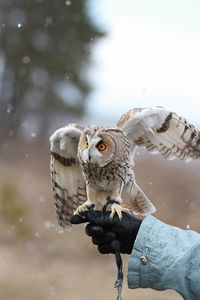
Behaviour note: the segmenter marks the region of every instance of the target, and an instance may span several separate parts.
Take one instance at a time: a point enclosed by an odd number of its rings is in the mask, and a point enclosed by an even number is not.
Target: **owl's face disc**
[[[95,164],[101,167],[102,167],[110,163],[116,150],[116,144],[112,136],[106,132],[106,129],[93,126],[86,128],[81,136],[79,144],[78,153],[79,156],[82,161],[87,164],[91,164],[95,165]]]

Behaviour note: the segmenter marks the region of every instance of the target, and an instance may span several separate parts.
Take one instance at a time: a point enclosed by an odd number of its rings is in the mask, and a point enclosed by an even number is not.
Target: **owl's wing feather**
[[[118,127],[127,137],[132,145],[145,146],[147,150],[153,153],[161,153],[166,159],[173,159],[177,157],[182,160],[189,161],[193,159],[200,159],[200,131],[196,128],[184,118],[161,107],[154,107],[152,108],[145,108],[133,109],[124,114],[118,122]]]
[[[56,211],[59,225],[63,227],[71,228],[70,217],[79,205],[86,201],[86,185],[82,173],[79,162],[77,158],[77,151],[79,139],[82,133],[83,128],[76,124],[70,124],[66,126],[55,131],[50,138],[51,154],[51,161],[50,165],[53,193],[55,200]]]

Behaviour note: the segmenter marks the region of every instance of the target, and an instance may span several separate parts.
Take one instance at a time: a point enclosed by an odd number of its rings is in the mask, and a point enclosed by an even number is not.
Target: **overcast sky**
[[[94,65],[90,74],[96,89],[91,93],[89,109],[90,114],[104,117],[111,116],[117,120],[121,114],[133,107],[142,107],[156,105],[161,105],[183,115],[188,119],[195,122],[196,124],[200,124],[200,0],[169,0],[165,1],[155,0],[125,0],[121,1],[115,0],[94,0],[91,8],[92,14],[100,25],[107,30],[108,35],[97,44],[94,51]]]

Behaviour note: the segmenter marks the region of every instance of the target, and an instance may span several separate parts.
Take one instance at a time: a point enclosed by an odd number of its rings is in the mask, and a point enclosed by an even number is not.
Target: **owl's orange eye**
[[[84,144],[85,144],[86,148],[88,147],[88,141],[86,140]]]
[[[104,143],[100,143],[98,146],[98,148],[100,151],[104,151],[106,149],[106,145]]]

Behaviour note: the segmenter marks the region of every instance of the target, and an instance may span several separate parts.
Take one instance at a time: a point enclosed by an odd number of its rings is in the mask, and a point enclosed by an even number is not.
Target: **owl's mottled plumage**
[[[161,107],[155,107],[153,108],[136,108],[129,111],[122,116],[117,125],[117,128],[107,128],[94,126],[90,126],[85,129],[76,124],[70,124],[54,132],[50,139],[51,147],[51,173],[53,189],[59,224],[64,227],[70,225],[69,218],[71,214],[86,209],[87,205],[95,204],[95,209],[101,209],[106,202],[109,195],[111,199],[118,201],[124,211],[128,210],[136,214],[147,215],[155,212],[155,208],[148,198],[136,184],[133,169],[134,163],[133,159],[136,146],[145,146],[147,150],[153,153],[161,153],[166,159],[173,159],[177,157],[183,160],[187,161],[200,158],[200,133],[196,128],[183,118]],[[116,212],[120,215],[118,208],[113,206],[111,209],[113,214]]]

